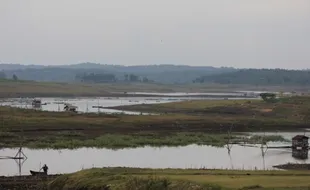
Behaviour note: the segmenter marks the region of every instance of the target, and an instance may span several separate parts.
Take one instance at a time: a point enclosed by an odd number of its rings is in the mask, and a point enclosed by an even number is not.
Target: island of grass
[[[199,93],[214,92],[230,92],[241,91],[245,89],[256,91],[284,91],[289,92],[293,91],[306,92],[310,89],[304,86],[258,86],[237,84],[233,85],[221,84],[167,84],[145,83],[90,83],[72,83],[50,82],[42,82],[22,80],[15,80],[1,79],[0,77],[0,98],[39,97],[99,97],[107,96],[111,97],[132,96],[137,96],[133,94],[128,94],[125,92],[156,92],[160,93],[183,92],[195,92]],[[141,96],[151,96],[149,95],[138,95]]]
[[[70,174],[60,176],[48,184],[48,188],[52,190],[65,189],[92,189],[97,190],[101,189],[112,190],[206,190],[215,189],[213,190],[229,189],[233,190],[238,189],[273,189],[277,190],[288,189],[295,190],[308,189],[310,185],[309,176],[310,178],[310,172],[302,171],[244,171],[222,170],[188,169],[151,169],[129,168],[93,168]]]
[[[125,107],[121,109],[125,109],[139,111],[150,111],[158,113],[160,115],[145,115],[99,114],[93,113],[83,114],[79,114],[64,112],[51,112],[5,107],[0,107],[0,122],[2,127],[0,129],[0,147],[18,147],[22,141],[23,146],[34,148],[65,148],[96,147],[119,148],[144,146],[148,145],[153,146],[177,146],[193,144],[221,146],[225,145],[229,141],[232,143],[237,143],[244,142],[245,138],[240,137],[240,132],[283,131],[299,131],[309,128],[309,119],[310,97],[303,97],[297,96],[277,99],[277,102],[272,103],[259,100],[209,100],[189,101],[163,104],[149,105],[140,105]],[[264,138],[263,141],[283,141],[284,139],[280,136],[273,136]],[[251,143],[262,143],[262,138],[255,136],[245,141]],[[226,133],[231,130],[234,133],[230,136]]]

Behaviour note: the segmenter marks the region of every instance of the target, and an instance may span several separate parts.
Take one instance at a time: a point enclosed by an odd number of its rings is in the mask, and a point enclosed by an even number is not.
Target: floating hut
[[[294,158],[303,159],[307,159],[308,157],[309,142],[308,144],[309,137],[308,137],[304,135],[296,135],[296,136],[292,138],[292,155]]]
[[[310,138],[304,135],[296,135],[296,136],[292,138],[292,148],[295,149],[308,149],[309,145],[308,141],[309,139]]]

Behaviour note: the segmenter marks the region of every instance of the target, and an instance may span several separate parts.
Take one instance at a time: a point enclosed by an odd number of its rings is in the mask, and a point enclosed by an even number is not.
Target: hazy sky
[[[178,64],[216,66],[250,67],[259,68],[263,67],[272,68],[310,68],[310,0],[305,0],[0,0],[0,62],[4,63],[38,64],[52,65],[63,64],[73,64],[83,62],[93,62],[107,64],[137,65],[146,64]]]

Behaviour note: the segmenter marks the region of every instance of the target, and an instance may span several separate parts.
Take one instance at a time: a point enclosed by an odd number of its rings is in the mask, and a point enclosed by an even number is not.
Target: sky
[[[303,69],[310,68],[310,0],[304,0],[26,0],[0,0],[0,63],[38,64],[47,65],[74,64],[84,62],[90,62],[106,64],[133,65],[166,64],[209,66],[226,66],[240,68],[274,68]]]

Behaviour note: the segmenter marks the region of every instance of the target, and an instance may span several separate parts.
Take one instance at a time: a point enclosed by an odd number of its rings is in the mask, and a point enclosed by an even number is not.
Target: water
[[[189,145],[181,147],[164,147],[158,148],[150,147],[132,148],[115,150],[107,149],[83,148],[72,150],[39,150],[23,149],[28,158],[23,164],[21,173],[25,175],[29,175],[29,170],[37,170],[46,163],[50,168],[49,173],[54,174],[75,172],[84,169],[95,167],[129,167],[152,168],[196,168],[237,169],[273,169],[272,165],[284,164],[288,162],[306,163],[310,161],[298,161],[291,156],[290,150],[278,149],[269,149],[263,158],[261,149],[257,147],[246,147],[234,145],[229,156],[227,149],[208,146]],[[13,160],[0,159],[0,176],[17,175],[19,172],[17,163]],[[0,156],[14,156],[18,149],[1,149]],[[284,145],[281,143],[272,143],[272,145]]]
[[[149,104],[164,103],[180,101],[179,99],[159,98],[152,98],[154,99],[148,98],[139,97],[125,98],[107,97],[103,98],[101,97],[96,98],[37,98],[42,100],[42,105],[41,110],[48,111],[64,111],[64,103],[68,103],[78,107],[77,111],[85,113],[87,112],[90,113],[98,112],[98,108],[94,108],[93,106],[98,106],[109,107],[120,106],[140,104]],[[15,107],[26,108],[32,108],[31,103],[32,99],[21,99],[16,98],[12,99],[8,99],[1,102],[2,105]],[[114,113],[137,114],[141,114],[140,112],[126,111],[112,109],[106,108],[100,108],[99,112],[110,113]],[[146,114],[148,113],[143,113]]]
[[[98,107],[97,109],[92,106],[112,107],[117,106],[121,106],[141,104],[154,104],[174,102],[190,100],[208,99],[209,100],[220,99],[224,99],[222,98],[190,97],[124,97],[120,98],[116,97],[108,97],[88,98],[82,97],[84,98],[37,98],[41,100],[43,105],[40,109],[44,111],[64,111],[64,103],[68,103],[78,107],[76,111],[84,113],[98,112]],[[7,106],[17,107],[22,108],[28,108],[28,109],[32,108],[31,101],[32,103],[32,99],[20,98],[14,98],[10,99],[1,100],[0,105]],[[99,112],[110,113],[138,114],[142,112],[126,111],[118,110],[107,108],[100,108]],[[241,99],[239,98],[230,98],[233,99]],[[141,113],[143,114],[148,114],[150,113]]]
[[[175,97],[184,96],[217,96],[221,97],[230,96],[239,97],[243,97],[245,93],[241,92],[221,92],[197,93],[192,93],[178,92],[166,93],[148,92],[127,92],[127,94],[145,95],[149,95],[166,96],[177,96]]]

